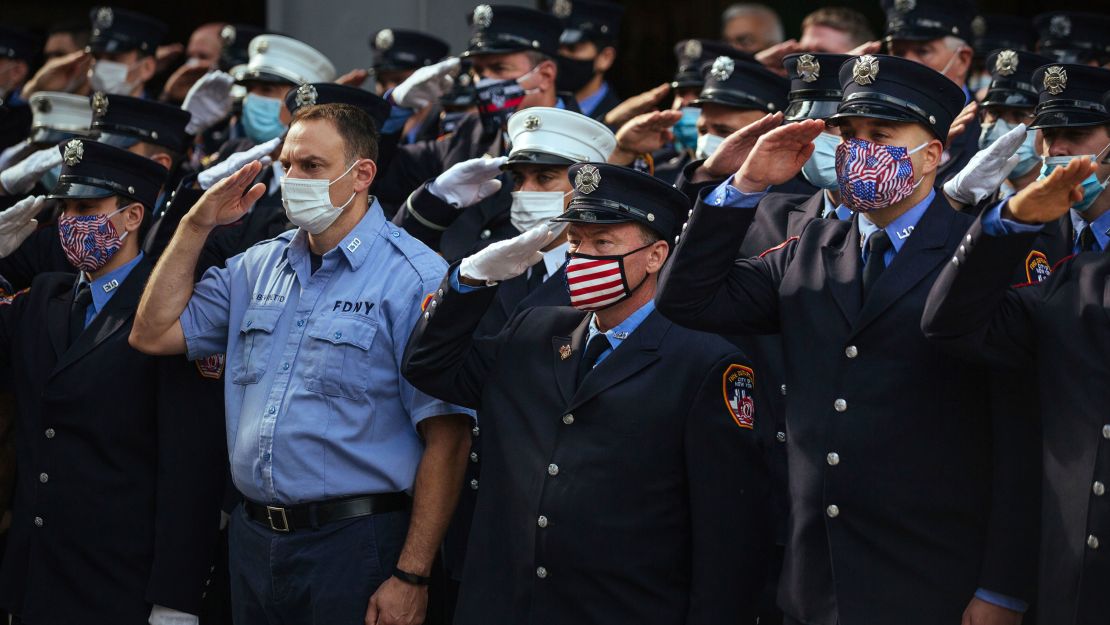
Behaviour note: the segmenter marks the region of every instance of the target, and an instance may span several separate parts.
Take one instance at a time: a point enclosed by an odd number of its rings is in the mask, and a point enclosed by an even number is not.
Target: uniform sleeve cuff
[[[455,266],[450,275],[449,284],[452,289],[460,293],[467,293],[487,287],[476,287],[462,284],[459,278],[460,274],[460,268]]]
[[[705,199],[705,203],[714,206],[723,206],[733,208],[752,208],[756,207],[761,199],[766,195],[766,191],[754,193],[745,193],[730,184],[731,177],[723,182],[711,192],[708,195]]]
[[[983,231],[988,235],[998,237],[1013,234],[1032,232],[1037,232],[1043,229],[1043,225],[1033,225],[1020,223],[1016,221],[1002,218],[1001,211],[1006,202],[1000,202],[985,213],[981,219]]]
[[[1024,613],[1028,608],[1028,603],[1022,600],[981,588],[975,592],[975,597],[986,602],[1015,612]]]

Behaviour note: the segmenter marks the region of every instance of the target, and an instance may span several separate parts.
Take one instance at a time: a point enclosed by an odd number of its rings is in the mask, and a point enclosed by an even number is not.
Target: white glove
[[[236,80],[229,74],[218,70],[209,72],[200,78],[188,91],[182,104],[182,109],[190,113],[191,118],[186,127],[185,131],[194,136],[206,130],[225,118],[230,114],[232,106],[231,88]]]
[[[197,625],[200,619],[195,615],[178,611],[158,605],[154,605],[148,620],[149,625]]]
[[[37,228],[38,222],[34,218],[42,209],[46,196],[30,196],[21,200],[6,210],[0,213],[0,258],[6,257],[16,250]]]
[[[456,208],[463,208],[473,205],[498,192],[501,187],[501,181],[497,179],[501,173],[501,166],[509,159],[505,157],[488,158],[480,157],[455,164],[434,179],[428,186],[428,190],[431,194]]]
[[[1019,162],[1016,152],[1026,138],[1026,124],[1019,124],[1002,136],[991,145],[975,154],[964,168],[943,184],[943,191],[952,199],[964,205],[974,205],[996,192],[1002,183]]]
[[[35,149],[30,146],[29,139],[26,139],[3,150],[0,154],[0,173],[11,165],[21,161]]]
[[[392,91],[392,99],[399,107],[414,109],[421,109],[435,102],[452,87],[456,75],[461,61],[456,57],[451,57],[441,62],[418,69]]]
[[[201,188],[206,190],[221,180],[233,174],[248,163],[258,160],[262,163],[263,168],[267,167],[272,163],[272,159],[269,155],[281,144],[283,137],[277,137],[247,150],[231,154],[222,161],[199,173],[197,179]]]
[[[55,145],[38,151],[0,173],[0,194],[9,195],[22,195],[30,192],[38,181],[46,172],[62,163],[62,153]]]
[[[474,254],[463,259],[460,265],[460,274],[468,279],[483,280],[488,284],[510,279],[522,274],[530,267],[543,260],[541,250],[554,240],[563,229],[560,227],[553,229],[545,222],[513,238],[494,243]]]

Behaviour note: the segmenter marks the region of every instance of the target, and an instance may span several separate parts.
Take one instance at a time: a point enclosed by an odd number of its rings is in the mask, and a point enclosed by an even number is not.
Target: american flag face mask
[[[571,305],[578,310],[589,311],[598,311],[616,304],[630,295],[646,281],[647,275],[634,288],[629,288],[624,263],[624,258],[655,245],[651,243],[622,255],[598,256],[567,252],[566,276]]]
[[[929,142],[924,143],[912,150],[899,146],[880,145],[866,140],[853,138],[841,143],[837,148],[835,159],[838,185],[843,205],[856,212],[867,212],[888,207],[906,198],[914,191],[921,181],[914,181],[914,168],[910,156],[925,147]]]

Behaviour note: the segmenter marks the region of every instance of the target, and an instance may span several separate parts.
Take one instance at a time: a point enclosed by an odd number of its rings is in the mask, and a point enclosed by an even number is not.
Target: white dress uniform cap
[[[89,97],[60,92],[38,92],[32,96],[29,103],[32,111],[32,134],[37,130],[41,129],[86,135],[90,133],[93,115]]]
[[[270,82],[279,81],[288,82],[294,85],[319,82],[332,82],[336,76],[336,69],[329,59],[319,51],[300,41],[280,35],[264,34],[253,38],[249,45],[249,61],[247,65],[234,68],[231,74],[239,82],[257,80]]]
[[[565,165],[581,162],[605,162],[616,147],[615,134],[602,123],[587,116],[567,110],[547,107],[531,107],[515,113],[509,120],[507,128],[512,146],[506,166],[516,163],[558,164]]]

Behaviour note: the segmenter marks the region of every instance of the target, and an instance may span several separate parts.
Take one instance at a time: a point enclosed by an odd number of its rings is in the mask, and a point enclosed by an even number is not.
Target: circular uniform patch
[[[722,385],[724,401],[727,409],[735,422],[739,427],[746,429],[754,429],[754,373],[751,368],[737,364],[730,364],[722,376]]]

